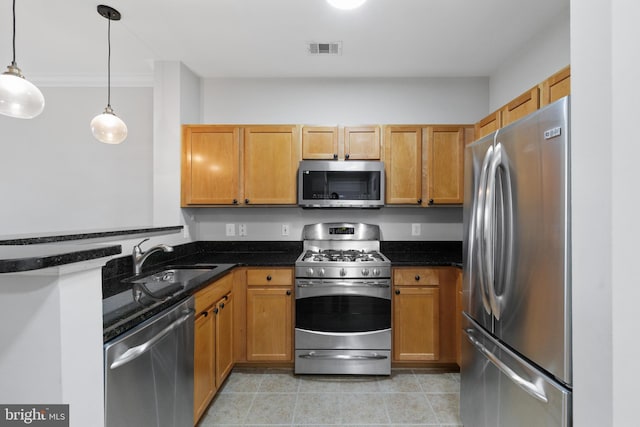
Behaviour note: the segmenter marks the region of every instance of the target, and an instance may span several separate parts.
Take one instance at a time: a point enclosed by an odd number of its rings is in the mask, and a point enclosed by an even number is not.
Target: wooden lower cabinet
[[[293,268],[247,268],[247,277],[246,311],[247,315],[246,336],[246,361],[251,362],[293,362]]]
[[[393,362],[398,365],[407,364],[417,364],[426,366],[437,365],[453,365],[457,362],[456,325],[456,269],[452,267],[395,267],[393,271],[393,296],[392,350]]]
[[[195,294],[196,315],[194,323],[194,423],[197,423],[211,401],[215,393],[232,369],[234,362],[233,331],[233,306],[232,277],[234,276],[230,274],[210,285]]]

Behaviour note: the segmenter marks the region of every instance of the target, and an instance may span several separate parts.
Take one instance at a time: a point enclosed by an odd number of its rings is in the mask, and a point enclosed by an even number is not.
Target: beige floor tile
[[[427,397],[440,423],[445,424],[451,424],[458,425],[462,423],[459,417],[459,395],[456,393],[439,393],[435,394],[427,394]]]
[[[378,380],[380,391],[385,392],[423,392],[416,377],[412,371],[399,371],[397,372],[393,372],[389,377],[385,377]]]
[[[297,393],[257,393],[251,405],[245,421],[248,424],[291,424],[293,417],[296,401]]]
[[[299,375],[299,384],[298,393],[335,393],[340,392],[340,388],[341,378],[337,378],[333,376],[315,375]]]
[[[218,394],[214,399],[206,414],[203,416],[199,427],[207,427],[222,424],[242,424],[247,416],[250,407],[254,398],[254,394],[247,393],[241,394]]]
[[[306,425],[310,424],[327,425],[340,425],[341,421],[340,405],[341,395],[336,393],[306,393],[298,395],[293,421],[295,424]]]
[[[264,375],[262,371],[255,372],[241,371],[237,372],[233,371],[225,381],[219,393],[246,393],[257,392]]]
[[[384,393],[384,399],[391,423],[400,424],[410,424],[437,425],[438,421],[436,416],[429,403],[425,394],[421,393]]]
[[[424,373],[416,373],[416,377],[422,388],[425,393],[441,393],[452,392],[459,393],[460,384],[450,373],[432,373],[428,374]]]
[[[267,371],[262,376],[262,380],[258,389],[259,392],[286,393],[298,392],[298,385],[300,380],[290,371],[289,372],[283,371]]]
[[[344,393],[339,395],[340,399],[340,408],[342,425],[354,425],[389,424],[389,418],[384,403],[383,395],[379,393]]]
[[[347,393],[369,393],[380,392],[380,388],[378,382],[379,377],[373,376],[346,376],[340,380],[340,392]]]

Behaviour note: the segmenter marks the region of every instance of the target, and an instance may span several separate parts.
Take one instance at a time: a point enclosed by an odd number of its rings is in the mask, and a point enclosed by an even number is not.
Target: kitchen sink
[[[184,285],[191,280],[203,275],[212,273],[218,266],[213,265],[206,267],[174,267],[165,269],[139,278],[135,278],[129,282],[134,283],[138,283],[148,285],[153,283],[158,284],[165,284],[169,285],[174,284],[182,284]]]

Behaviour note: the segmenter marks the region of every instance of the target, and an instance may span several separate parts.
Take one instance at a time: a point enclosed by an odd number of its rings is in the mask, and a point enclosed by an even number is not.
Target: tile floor
[[[393,371],[390,377],[333,376],[293,375],[291,370],[238,370],[230,374],[197,427],[228,426],[256,426],[260,425],[317,427],[325,426],[462,426],[459,416],[459,374],[407,369]]]

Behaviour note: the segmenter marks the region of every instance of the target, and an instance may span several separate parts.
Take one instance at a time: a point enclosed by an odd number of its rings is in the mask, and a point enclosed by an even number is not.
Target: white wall
[[[536,85],[551,75],[563,68],[570,63],[570,17],[569,8],[563,13],[557,16],[555,20],[549,22],[548,26],[516,51],[510,54],[505,62],[499,65],[491,76],[490,83],[490,96],[489,109],[486,114],[499,108],[517,96]]]
[[[454,124],[473,123],[486,114],[488,102],[488,78],[416,78],[412,79],[208,79],[203,81],[203,123],[315,124]],[[197,224],[197,239],[210,240],[300,240],[302,226],[309,223],[333,221],[371,222],[381,225],[385,240],[462,240],[462,208],[385,208],[378,210],[343,209],[335,210],[305,210],[295,207],[277,209],[269,208],[246,208],[188,209],[189,214]],[[224,235],[226,223],[247,224],[248,235],[244,237]],[[411,223],[422,224],[421,236],[411,236]],[[290,224],[290,236],[281,236],[281,224]]]
[[[391,207],[379,209],[301,209],[296,207],[284,208],[221,208],[200,210],[196,209],[189,209],[189,214],[196,215],[197,221],[197,240],[301,240],[303,225],[321,222],[360,222],[380,225],[383,240],[462,240],[462,209],[442,207],[427,208],[411,207]],[[226,236],[225,224],[235,224],[236,236]],[[422,225],[420,236],[412,236],[411,227],[413,223]],[[246,224],[247,235],[242,237],[237,235],[239,224]],[[282,227],[285,224],[289,226],[289,236],[282,236]]]
[[[112,102],[115,112],[126,122],[129,132],[128,138],[119,146],[100,143],[92,137],[89,125],[92,118],[103,111],[106,104],[106,88],[63,88],[41,87],[46,101],[45,111],[35,119],[24,120],[0,116],[0,131],[3,136],[0,160],[0,194],[3,198],[0,213],[0,235],[146,226],[152,222],[152,88],[112,88]]]
[[[206,79],[203,83],[203,119],[205,123],[324,124],[388,124],[430,123],[439,124],[474,123],[486,113],[488,98],[488,78],[366,79],[301,79]]]
[[[637,303],[640,299],[640,289],[634,266],[637,262],[637,243],[640,239],[637,215],[640,205],[636,196],[637,166],[640,150],[636,135],[637,101],[640,91],[637,76],[640,72],[640,58],[636,45],[640,35],[640,4],[627,0],[571,0],[572,123],[572,153],[573,300],[574,360],[574,426],[624,426],[638,424],[637,385],[640,379],[637,367],[640,350],[636,336],[638,327]]]

